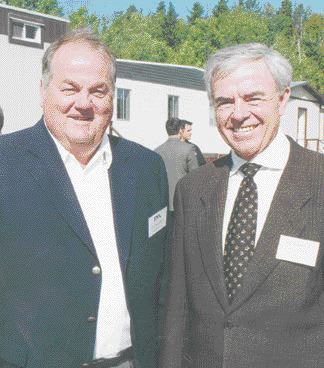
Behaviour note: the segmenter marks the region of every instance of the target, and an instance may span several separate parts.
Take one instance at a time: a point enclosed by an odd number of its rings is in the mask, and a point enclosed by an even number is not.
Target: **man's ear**
[[[285,111],[286,106],[289,100],[291,94],[291,90],[290,87],[286,87],[286,88],[283,93],[283,94],[280,95],[279,100],[279,111],[280,115],[283,115]]]

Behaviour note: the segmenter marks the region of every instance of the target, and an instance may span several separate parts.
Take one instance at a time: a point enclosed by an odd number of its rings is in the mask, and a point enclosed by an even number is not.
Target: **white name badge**
[[[305,265],[315,267],[318,253],[320,244],[319,242],[282,235],[281,234],[278,246],[276,256],[277,259],[288,261]]]
[[[149,238],[166,226],[167,218],[167,207],[165,207],[153,215],[148,219],[148,234]]]

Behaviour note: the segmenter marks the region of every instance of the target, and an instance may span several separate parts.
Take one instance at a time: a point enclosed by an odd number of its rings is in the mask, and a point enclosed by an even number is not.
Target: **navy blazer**
[[[96,319],[100,294],[101,276],[92,273],[92,268],[100,264],[79,203],[56,146],[41,120],[34,127],[2,137],[0,141],[0,296],[0,358],[20,367],[31,368],[75,368],[92,359],[96,332]],[[137,368],[155,368],[157,364],[160,316],[163,304],[163,281],[166,251],[166,227],[149,238],[148,233],[148,218],[168,205],[168,190],[165,169],[161,158],[155,153],[137,144],[124,139],[110,136],[113,160],[109,172],[116,237],[124,283],[127,303],[131,319],[131,332]]]

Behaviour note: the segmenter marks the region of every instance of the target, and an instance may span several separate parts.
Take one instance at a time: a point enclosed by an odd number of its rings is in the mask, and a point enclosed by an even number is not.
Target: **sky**
[[[142,9],[144,14],[147,14],[156,10],[159,0],[154,1],[146,0],[120,0],[116,1],[108,0],[60,0],[59,2],[63,7],[66,14],[76,10],[81,6],[85,4],[91,13],[95,13],[100,16],[103,15],[109,16],[118,11],[125,11],[130,5],[134,4],[138,10]],[[177,14],[182,18],[186,19],[187,16],[192,8],[193,3],[197,0],[173,0],[172,3],[174,4]],[[322,13],[324,12],[324,0],[293,0],[293,3],[303,4],[305,8],[310,7],[313,12]],[[205,10],[210,15],[213,8],[218,1],[218,0],[210,1],[212,0],[198,0]],[[280,7],[281,0],[258,0],[261,6],[268,2],[272,4],[276,8]],[[236,0],[229,0],[228,3],[231,6],[235,4]],[[170,0],[165,0],[167,8]]]

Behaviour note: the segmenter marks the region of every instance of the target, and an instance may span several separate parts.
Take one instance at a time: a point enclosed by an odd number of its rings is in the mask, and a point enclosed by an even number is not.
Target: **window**
[[[117,91],[117,119],[122,120],[130,120],[130,91],[131,90],[118,88]]]
[[[10,24],[9,41],[13,43],[43,48],[42,31],[43,26],[42,24],[26,20],[11,17],[9,20]]]
[[[179,103],[179,97],[177,96],[169,95],[168,98],[168,118],[176,117],[176,118],[178,117]]]
[[[307,109],[303,108],[298,108],[298,112],[297,131],[297,142],[301,144],[302,146],[306,147],[307,145]]]

